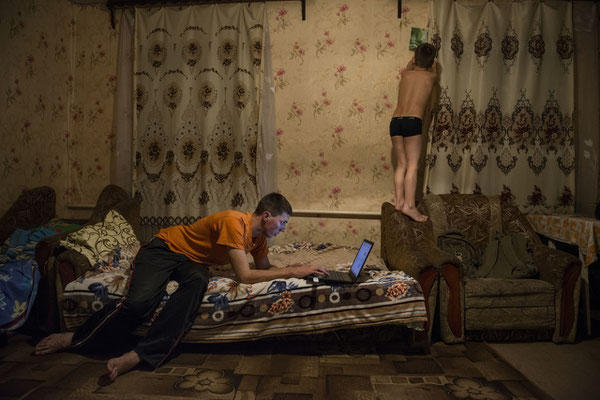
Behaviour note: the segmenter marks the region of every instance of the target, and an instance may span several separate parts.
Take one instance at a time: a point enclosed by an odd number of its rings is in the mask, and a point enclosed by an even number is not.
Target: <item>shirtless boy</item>
[[[111,339],[129,333],[150,317],[159,304],[168,281],[177,280],[180,287],[173,293],[145,336],[139,341],[134,349],[108,361],[106,378],[111,381],[143,362],[155,368],[162,364],[184,334],[189,322],[193,319],[206,291],[209,278],[209,266],[230,263],[239,283],[253,283],[283,278],[302,277],[312,274],[324,275],[328,272],[324,267],[306,264],[297,264],[279,269],[269,262],[267,240],[284,231],[292,210],[291,206],[282,194],[271,193],[261,199],[254,213],[226,210],[201,219],[190,225],[178,225],[163,229],[146,245],[141,248],[136,257],[127,295],[121,300],[110,303],[94,314],[74,332],[52,334],[39,342],[34,350],[37,356],[70,349],[82,351],[101,348],[110,348]],[[255,269],[250,268],[246,253],[253,255]]]
[[[436,73],[431,70],[436,53],[435,47],[428,43],[423,43],[416,48],[414,56],[402,72],[398,93],[398,102],[390,124],[390,133],[396,164],[394,175],[395,193],[395,208],[415,221],[422,222],[426,221],[428,217],[420,213],[416,207],[415,200],[417,181],[417,172],[422,145],[422,118],[437,77]]]

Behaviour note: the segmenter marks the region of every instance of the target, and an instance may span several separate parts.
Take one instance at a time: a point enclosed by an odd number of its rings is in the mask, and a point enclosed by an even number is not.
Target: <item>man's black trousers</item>
[[[190,326],[206,291],[209,278],[209,272],[207,266],[193,262],[185,256],[171,251],[162,239],[154,238],[145,246],[141,248],[135,258],[128,291],[125,297],[113,301],[94,314],[80,327],[75,331],[72,341],[73,349],[86,351],[94,349],[105,348],[123,339],[142,323],[149,320],[160,303],[168,282],[174,280],[179,283],[179,287],[170,297],[161,311],[151,325],[147,333],[138,343],[134,350],[142,360],[157,368],[175,347],[186,331],[186,327]]]

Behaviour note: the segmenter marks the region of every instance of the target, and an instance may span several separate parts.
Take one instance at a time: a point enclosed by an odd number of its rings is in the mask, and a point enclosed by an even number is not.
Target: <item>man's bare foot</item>
[[[36,346],[34,352],[35,355],[43,355],[50,354],[62,351],[71,348],[72,342],[73,332],[66,332],[64,333],[60,333],[52,334],[39,341]]]
[[[111,382],[115,380],[118,376],[123,374],[133,368],[140,363],[140,359],[138,354],[134,350],[126,353],[119,357],[109,359],[107,363],[107,377]]]
[[[411,207],[403,207],[401,211],[402,213],[406,215],[413,220],[417,222],[423,222],[427,221],[428,217],[422,214],[414,207],[410,208]]]
[[[404,201],[400,201],[402,202],[396,202],[395,205],[395,209],[398,211],[402,211],[404,205]]]

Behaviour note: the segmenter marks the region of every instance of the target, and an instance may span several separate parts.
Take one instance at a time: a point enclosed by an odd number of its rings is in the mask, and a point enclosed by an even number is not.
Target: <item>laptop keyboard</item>
[[[346,272],[339,271],[333,270],[329,270],[328,278],[332,278],[338,280],[351,281],[350,273]]]

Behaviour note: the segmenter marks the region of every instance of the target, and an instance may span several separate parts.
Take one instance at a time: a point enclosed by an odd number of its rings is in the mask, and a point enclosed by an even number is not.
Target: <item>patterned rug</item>
[[[185,398],[247,400],[371,399],[385,400],[410,399],[550,399],[517,371],[501,359],[484,343],[476,342],[454,345],[433,343],[429,353],[392,342],[377,344],[354,343],[343,340],[333,341],[283,340],[211,345],[180,345],[176,354],[162,367],[154,371],[141,368],[130,371],[109,385],[102,385],[100,378],[105,372],[106,357],[63,353],[46,356],[32,356],[33,342],[28,336],[16,335],[8,338],[8,343],[0,348],[0,399],[172,399]]]

